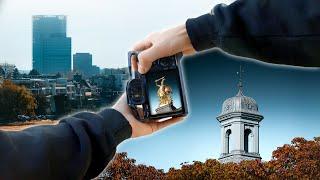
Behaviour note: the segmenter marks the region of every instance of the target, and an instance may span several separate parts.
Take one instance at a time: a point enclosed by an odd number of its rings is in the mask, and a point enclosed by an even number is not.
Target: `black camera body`
[[[186,116],[188,112],[185,90],[181,68],[180,61],[182,53],[159,59],[153,62],[151,69],[145,74],[141,74],[136,70],[138,69],[133,67],[136,60],[138,64],[138,52],[134,51],[130,51],[128,54],[128,64],[130,75],[130,80],[128,81],[126,91],[128,104],[132,110],[136,118],[142,121],[150,121],[163,118],[171,117]]]

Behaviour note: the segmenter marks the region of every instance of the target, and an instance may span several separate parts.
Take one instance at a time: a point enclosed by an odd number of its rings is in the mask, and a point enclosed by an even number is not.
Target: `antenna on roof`
[[[237,73],[239,77],[238,87],[239,89],[238,95],[241,96],[239,95],[243,95],[243,75],[244,71],[242,67],[242,65],[240,65],[239,71]]]

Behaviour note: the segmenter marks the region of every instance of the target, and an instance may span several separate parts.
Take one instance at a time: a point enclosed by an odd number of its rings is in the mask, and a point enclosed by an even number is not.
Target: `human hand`
[[[133,50],[136,51],[140,51],[138,58],[139,59],[138,66],[138,70],[141,74],[145,74],[150,68],[152,64],[152,62],[160,58],[170,56],[175,54],[181,52],[185,55],[189,55],[195,53],[194,47],[193,48],[186,29],[185,24],[176,27],[159,32],[153,33],[146,37],[145,39],[134,45]]]
[[[139,137],[151,134],[171,125],[175,124],[183,119],[182,117],[178,117],[169,119],[164,121],[158,120],[150,122],[146,122],[146,123],[140,121],[135,118],[130,108],[127,104],[126,98],[126,94],[124,93],[119,99],[113,107],[113,109],[117,110],[118,111],[127,119],[130,124],[132,128],[132,133],[131,138]]]

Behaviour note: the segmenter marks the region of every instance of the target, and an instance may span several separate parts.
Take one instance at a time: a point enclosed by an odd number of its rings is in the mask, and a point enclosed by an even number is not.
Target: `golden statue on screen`
[[[172,105],[172,96],[171,98],[172,91],[171,87],[165,84],[164,85],[165,77],[165,76],[163,77],[156,80],[155,79],[155,83],[158,88],[157,94],[159,98],[159,107],[167,105]]]

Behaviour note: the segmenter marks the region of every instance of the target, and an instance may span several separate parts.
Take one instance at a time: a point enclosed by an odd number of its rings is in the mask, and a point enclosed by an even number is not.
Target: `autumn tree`
[[[117,154],[106,170],[101,175],[99,179],[167,179],[174,180],[213,179],[249,179],[247,180],[263,179],[320,179],[320,136],[309,141],[303,138],[294,138],[290,144],[286,144],[281,147],[279,147],[273,152],[272,159],[269,161],[264,162],[260,160],[244,161],[238,163],[221,163],[214,159],[209,159],[204,162],[194,161],[191,163],[182,163],[179,169],[172,168],[166,173],[151,166],[136,164],[135,160],[127,157],[126,153]]]
[[[35,106],[36,106],[35,100],[31,92],[30,92],[23,86],[18,86],[8,80],[4,80],[2,84],[0,86],[0,119],[5,120],[10,122],[11,121],[16,120],[18,114],[19,115],[34,115]]]
[[[210,159],[203,163],[201,162],[195,161],[191,164],[182,164],[182,168],[178,169],[171,168],[166,175],[166,179],[240,179],[320,179],[320,136],[310,141],[303,138],[294,138],[291,143],[278,148],[273,153],[272,160],[265,162],[259,160],[247,161],[243,161],[239,164],[231,163],[222,164],[215,160]]]
[[[267,163],[266,171],[270,172],[270,177],[277,177],[281,179],[320,179],[320,137],[317,137],[310,141],[300,137],[292,139],[291,144],[286,144],[273,152],[272,156],[272,160]]]
[[[140,164],[136,164],[136,160],[127,157],[127,153],[122,152],[124,153],[117,153],[113,160],[103,173],[102,173],[98,179],[112,179],[116,180],[129,179],[135,179],[148,180],[150,179],[155,180],[164,179],[164,174],[163,170],[159,170],[154,167]]]

